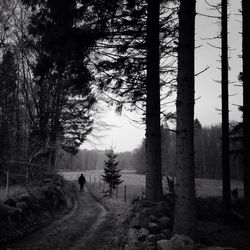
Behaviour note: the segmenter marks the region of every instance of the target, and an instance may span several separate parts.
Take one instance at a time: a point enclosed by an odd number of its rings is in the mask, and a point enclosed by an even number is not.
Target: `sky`
[[[195,109],[195,118],[198,118],[203,126],[210,126],[216,124],[221,123],[221,97],[220,99],[221,85],[216,81],[220,81],[220,50],[209,45],[220,46],[220,39],[210,39],[217,36],[220,32],[220,26],[217,19],[205,17],[199,14],[204,14],[214,16],[218,16],[218,12],[214,11],[206,4],[204,0],[197,0],[196,33],[196,38],[195,67],[196,73],[203,71],[206,67],[210,67],[206,71],[196,77],[195,86],[195,94],[196,98]],[[145,134],[145,126],[140,125],[132,120],[140,120],[139,114],[125,112],[120,116],[114,113],[114,109],[104,105],[102,113],[102,121],[110,125],[109,129],[106,128],[100,131],[93,130],[94,137],[90,136],[87,141],[80,148],[104,150],[113,147],[116,152],[130,151],[139,146]],[[242,89],[239,85],[238,76],[241,71],[241,30],[241,17],[239,13],[241,0],[231,0],[229,12],[229,33],[228,37],[229,41],[229,68],[230,66],[229,77],[230,81],[229,90],[230,97],[229,98],[229,119],[238,121],[241,120],[241,114],[238,110],[237,105],[242,105]],[[219,3],[216,0],[207,0],[212,4]]]

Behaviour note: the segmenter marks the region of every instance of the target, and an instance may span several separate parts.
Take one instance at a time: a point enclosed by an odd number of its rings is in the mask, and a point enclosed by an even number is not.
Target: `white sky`
[[[213,80],[220,80],[220,50],[212,47],[207,44],[210,43],[216,46],[220,46],[220,39],[214,40],[204,40],[204,38],[211,38],[217,36],[221,30],[217,20],[197,15],[196,18],[196,46],[200,48],[196,48],[196,73],[201,72],[206,66],[210,66],[207,71],[196,77],[196,98],[200,98],[196,101],[195,110],[195,115],[200,121],[203,126],[221,123],[221,113],[216,109],[221,109],[221,99],[219,98],[221,90],[221,85]],[[139,145],[145,135],[145,127],[132,122],[131,119],[140,119],[136,113],[126,113],[121,116],[116,115],[112,109],[108,108],[103,115],[102,120],[114,126],[108,130],[94,133],[98,136],[102,136],[99,141],[89,138],[93,143],[86,142],[81,147],[89,149],[96,148],[101,150],[113,147],[116,152],[131,151]],[[234,85],[239,84],[238,79],[239,72],[241,71],[241,60],[239,56],[241,55],[241,19],[239,12],[241,0],[231,0],[229,24],[229,44],[230,48],[229,55],[230,59],[229,64],[231,70],[229,73],[229,78],[232,82],[229,87],[230,99],[229,97],[230,120],[241,120],[241,114],[237,109],[237,105],[242,105],[242,88]],[[204,0],[197,0],[197,13],[201,13],[209,15],[219,15],[215,12],[211,11],[209,6],[206,5]],[[207,0],[213,4],[219,1],[214,0]],[[127,116],[132,118],[128,120]]]

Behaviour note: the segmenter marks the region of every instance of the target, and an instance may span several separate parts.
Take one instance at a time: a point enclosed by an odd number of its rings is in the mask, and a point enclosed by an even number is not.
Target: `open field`
[[[119,188],[120,190],[124,189],[125,184],[126,185],[127,191],[128,197],[140,196],[145,189],[145,175],[139,175],[132,171],[121,171],[122,177],[124,181]],[[214,179],[196,179],[196,191],[198,197],[221,196],[222,192],[222,181]],[[103,174],[103,170],[87,170],[89,171],[77,172],[60,172],[64,177],[65,179],[70,180],[76,180],[82,172],[85,176],[88,183],[94,183],[103,188],[103,184],[101,176]],[[239,191],[239,195],[242,196],[243,185],[242,181],[238,180],[231,180],[231,190],[237,187]],[[165,180],[163,183],[164,191],[167,192],[167,185]]]
[[[124,170],[126,171],[121,171],[123,183],[119,186],[118,193],[113,195],[119,198],[124,200],[125,184],[126,186],[126,195],[127,200],[131,200],[136,197],[144,195],[145,189],[145,175],[138,175],[135,171],[131,170]],[[66,180],[72,181],[77,180],[81,173],[85,175],[87,182],[95,185],[99,187],[102,191],[108,189],[103,182],[101,175],[103,174],[103,170],[88,170],[86,171],[61,171],[60,174],[62,174]],[[222,181],[213,179],[196,179],[196,191],[198,197],[221,196],[222,192]],[[25,187],[18,185],[10,186],[9,191],[9,197],[20,194],[26,192]],[[239,195],[243,197],[243,185],[242,181],[236,180],[231,180],[231,188],[233,189],[237,187],[239,191]],[[6,187],[0,187],[0,201],[6,200]],[[167,192],[167,183],[164,178],[163,184],[164,192]]]

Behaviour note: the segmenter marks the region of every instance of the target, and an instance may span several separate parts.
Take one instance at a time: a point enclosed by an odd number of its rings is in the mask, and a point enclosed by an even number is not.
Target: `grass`
[[[119,188],[120,192],[123,189],[125,184],[127,187],[127,193],[129,197],[132,197],[142,195],[145,189],[145,175],[139,175],[130,171],[121,171],[122,177],[124,181]],[[201,179],[197,178],[196,181],[196,189],[197,197],[204,197],[202,198],[211,197],[218,197],[222,195],[222,181],[214,179]],[[89,171],[69,172],[60,172],[67,180],[77,180],[81,173],[84,174],[88,183],[96,183],[96,185],[104,185],[101,176],[103,174],[103,170],[87,170]],[[237,187],[241,198],[243,190],[243,185],[242,181],[232,180],[231,183],[231,190]],[[168,190],[167,183],[164,179],[163,180],[163,187],[165,192]]]

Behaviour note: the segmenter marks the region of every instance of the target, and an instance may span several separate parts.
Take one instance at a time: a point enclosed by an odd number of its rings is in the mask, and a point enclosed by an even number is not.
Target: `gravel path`
[[[63,249],[89,249],[93,250],[112,249],[108,246],[109,242],[110,233],[112,229],[112,221],[113,219],[111,215],[91,194],[88,189],[86,191],[78,194],[75,198],[74,206],[71,213],[43,228],[31,234],[8,245],[4,249],[9,249],[45,250],[52,249],[50,250]]]

